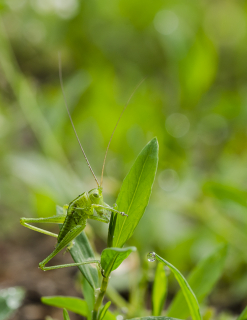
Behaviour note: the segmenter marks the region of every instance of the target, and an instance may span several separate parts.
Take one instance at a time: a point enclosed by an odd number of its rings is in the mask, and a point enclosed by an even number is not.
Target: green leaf
[[[242,313],[240,315],[237,319],[238,320],[246,320],[247,318],[247,306],[246,306]]]
[[[101,310],[99,316],[99,320],[103,320],[104,316],[105,318],[106,313],[110,306],[111,305],[111,301],[108,301]]]
[[[73,247],[69,250],[71,255],[73,259],[76,263],[82,262],[86,260],[93,259],[95,259],[94,253],[88,240],[87,237],[83,231],[82,233],[75,238]],[[84,265],[78,266],[79,269],[90,285],[93,289],[95,289],[99,287],[99,278],[98,273],[97,266],[93,264],[88,264]],[[63,209],[61,207],[57,206],[57,214],[59,214],[63,213]]]
[[[111,272],[119,267],[119,266],[122,262],[124,260],[128,257],[131,252],[136,251],[136,247],[127,247],[125,248],[108,248],[104,249],[101,255],[101,266],[104,271],[104,277],[108,277]]]
[[[88,307],[88,312],[87,319],[90,320],[91,320],[92,316],[92,311],[94,306],[95,300],[95,296],[94,291],[88,282],[85,277],[82,277],[82,283],[83,295]]]
[[[209,256],[201,261],[195,268],[191,273],[188,278],[188,282],[190,286],[195,294],[200,304],[206,296],[211,292],[212,288],[221,275],[224,266],[225,260],[227,253],[227,246],[221,246]],[[175,296],[172,302],[167,313],[168,316],[186,318],[189,316],[189,310],[185,300],[181,291]]]
[[[83,316],[87,317],[88,313],[88,308],[85,300],[83,300],[79,298],[71,297],[57,296],[53,296],[49,297],[42,297],[41,300],[43,303],[48,305],[53,306],[60,308],[65,308],[68,310]]]
[[[160,316],[164,305],[167,292],[167,280],[165,272],[163,263],[158,263],[156,270],[155,276],[152,293],[152,315],[155,316]]]
[[[178,282],[180,286],[187,303],[193,320],[200,320],[202,319],[200,314],[199,305],[196,297],[194,293],[186,280],[180,272],[171,264],[155,253],[150,253],[148,256],[150,261],[154,261],[156,257],[156,259],[161,262],[168,266],[173,273]],[[150,258],[151,256],[152,258],[151,260]]]
[[[9,318],[15,310],[19,308],[24,297],[25,293],[25,291],[20,287],[11,287],[9,288],[0,290],[0,320],[4,320]]]
[[[155,138],[148,143],[140,153],[130,171],[123,182],[117,201],[118,210],[125,212],[128,216],[128,217],[117,214],[112,214],[109,228],[108,241],[108,247],[122,247],[124,244],[132,235],[142,216],[149,201],[158,163],[158,140]]]
[[[66,309],[64,307],[63,311],[63,314],[64,320],[70,320],[69,315]]]
[[[147,316],[145,317],[141,317],[129,319],[126,320],[179,320],[181,319],[174,318],[163,316]]]

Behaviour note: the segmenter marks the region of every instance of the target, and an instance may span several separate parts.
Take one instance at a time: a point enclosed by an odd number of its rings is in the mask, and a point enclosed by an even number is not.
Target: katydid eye
[[[99,194],[98,193],[94,193],[93,196],[97,198],[99,197]]]

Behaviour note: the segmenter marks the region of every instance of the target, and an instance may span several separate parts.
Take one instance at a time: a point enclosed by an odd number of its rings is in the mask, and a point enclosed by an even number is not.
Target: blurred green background
[[[45,253],[39,253],[34,239],[40,239],[42,248],[47,245],[44,237],[19,226],[19,217],[43,217],[55,214],[55,205],[68,203],[79,194],[96,186],[77,143],[65,108],[58,76],[58,52],[61,53],[66,97],[80,139],[95,173],[99,178],[107,144],[121,111],[137,84],[145,77],[147,78],[134,95],[119,124],[108,152],[104,181],[104,193],[107,204],[114,203],[123,179],[140,151],[152,137],[157,136],[160,147],[159,167],[150,203],[143,218],[129,244],[137,246],[142,260],[151,249],[173,263],[185,276],[197,262],[211,252],[222,242],[230,244],[224,273],[219,283],[209,298],[209,304],[217,308],[239,313],[247,303],[247,275],[246,271],[247,253],[247,147],[247,58],[247,1],[117,0],[112,1],[46,0],[7,0],[0,3],[1,22],[0,27],[0,185],[1,253],[2,287],[15,284],[6,268],[11,265],[14,273],[31,272],[29,261],[23,252],[36,249],[37,260],[34,267],[52,250],[53,241]],[[96,222],[90,230],[99,251],[105,247],[107,227]],[[123,283],[119,280],[120,289],[129,291]],[[171,295],[178,289],[172,281]],[[22,277],[16,284],[27,286]],[[43,280],[47,275],[37,270]],[[17,266],[21,260],[24,270]]]

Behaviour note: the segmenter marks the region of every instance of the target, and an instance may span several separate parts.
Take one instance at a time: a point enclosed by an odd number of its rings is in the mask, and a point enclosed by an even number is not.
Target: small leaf
[[[125,212],[129,216],[127,217],[112,213],[109,230],[108,239],[108,247],[122,247],[124,244],[132,235],[142,216],[149,201],[158,163],[158,140],[155,138],[148,143],[140,153],[130,171],[123,182],[117,201],[118,210]]]
[[[247,318],[247,306],[246,306],[242,313],[240,315],[237,319],[238,320],[246,320]]]
[[[156,270],[155,276],[152,293],[152,315],[155,316],[160,316],[164,305],[167,292],[167,280],[165,272],[163,263],[158,263]]]
[[[127,247],[125,248],[108,248],[104,249],[101,255],[101,266],[104,271],[104,277],[108,277],[111,272],[119,267],[119,266],[122,262],[124,260],[128,257],[131,252],[136,251],[136,247]]]
[[[83,300],[79,298],[71,297],[57,296],[53,296],[49,297],[42,297],[41,300],[43,303],[48,305],[53,306],[60,308],[65,308],[68,310],[83,316],[87,317],[88,313],[88,308],[85,300]]]
[[[199,303],[201,303],[206,296],[211,292],[212,288],[221,275],[224,265],[227,252],[227,246],[223,245],[218,248],[209,256],[201,261],[190,274],[187,280],[193,291],[196,295]],[[168,316],[186,318],[189,316],[189,310],[185,300],[181,291],[175,296],[168,310],[167,314]]]
[[[148,255],[154,257],[158,260],[168,266],[173,273],[178,282],[180,286],[187,303],[193,320],[200,320],[202,319],[200,314],[199,305],[196,297],[194,293],[186,280],[180,272],[171,264],[155,253],[150,254]]]
[[[64,307],[63,311],[63,314],[64,320],[70,320],[69,315],[66,309]]]
[[[86,260],[93,259],[95,259],[94,253],[88,240],[87,237],[83,231],[82,233],[75,238],[73,247],[69,250],[71,255],[73,259],[76,263],[82,262]],[[93,289],[95,289],[99,287],[99,280],[98,271],[96,265],[93,265],[88,264],[84,265],[78,266],[79,269],[90,285]],[[61,207],[57,206],[57,214],[59,214],[63,213],[63,209]]]
[[[108,301],[101,310],[99,316],[99,320],[103,320],[104,316],[105,318],[106,313],[110,306],[111,305],[111,301]]]

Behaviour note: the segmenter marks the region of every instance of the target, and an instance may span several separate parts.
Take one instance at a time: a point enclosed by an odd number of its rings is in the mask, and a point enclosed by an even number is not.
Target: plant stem
[[[101,305],[106,291],[109,279],[109,277],[103,277],[103,279],[101,285],[100,292],[95,303],[93,313],[92,320],[97,320],[98,314],[99,309]]]

